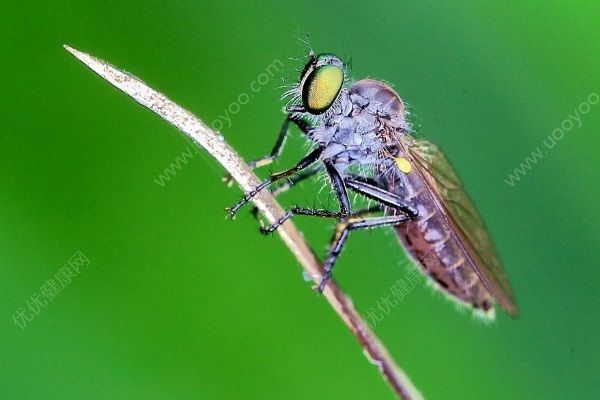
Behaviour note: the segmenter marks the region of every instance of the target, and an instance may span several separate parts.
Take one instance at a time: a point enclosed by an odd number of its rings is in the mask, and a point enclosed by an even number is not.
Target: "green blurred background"
[[[210,123],[224,115],[242,92],[251,96],[221,129],[226,139],[248,160],[269,152],[282,121],[281,85],[294,81],[306,49],[297,38],[308,32],[316,52],[332,51],[353,61],[353,78],[369,76],[392,82],[413,111],[413,120],[423,134],[443,147],[462,177],[494,237],[522,312],[516,321],[499,312],[496,323],[486,325],[451,304],[427,286],[419,285],[374,328],[423,394],[430,399],[598,399],[600,348],[598,343],[599,221],[600,210],[599,163],[600,104],[594,105],[552,150],[542,144],[592,93],[600,93],[600,11],[596,1],[581,2],[388,2],[372,3],[297,1],[290,4],[205,2],[0,2],[2,84],[0,92],[3,128],[0,137],[0,397],[4,399],[350,399],[392,399],[393,394],[327,303],[310,289],[296,261],[278,238],[259,235],[255,220],[245,211],[234,221],[225,218],[224,208],[239,199],[240,191],[221,184],[222,169],[173,128],[101,80],[62,49],[64,42],[130,71]],[[389,230],[355,233],[336,268],[336,278],[364,313],[373,308],[396,280],[406,276],[406,257]],[[23,330],[12,319],[78,250],[91,261]],[[307,183],[281,199],[284,204],[333,204],[326,190],[315,200],[320,183]],[[313,246],[323,252],[331,232],[331,223],[298,218],[297,222]],[[504,181],[537,147],[544,151],[543,159],[511,186]],[[278,167],[291,165],[306,149],[296,133]],[[284,65],[256,92],[249,87],[277,59]],[[158,176],[184,153],[189,155],[174,176],[163,182]]]

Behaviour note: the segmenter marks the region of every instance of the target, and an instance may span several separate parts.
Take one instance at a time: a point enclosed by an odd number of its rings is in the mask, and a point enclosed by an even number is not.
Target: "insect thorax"
[[[400,98],[390,87],[379,81],[366,79],[357,82],[349,89],[342,89],[336,102],[329,111],[319,118],[309,134],[310,139],[326,148],[321,159],[333,161],[341,172],[350,167],[357,167],[364,169],[378,170],[382,163],[389,163],[393,160],[396,144],[395,138],[409,131],[409,127],[405,120],[404,107]]]

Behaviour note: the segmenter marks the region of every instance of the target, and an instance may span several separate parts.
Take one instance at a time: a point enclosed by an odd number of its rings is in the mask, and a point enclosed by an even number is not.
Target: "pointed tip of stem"
[[[63,48],[77,58],[81,58],[78,56],[82,54],[82,53],[74,48],[66,44],[63,44]]]

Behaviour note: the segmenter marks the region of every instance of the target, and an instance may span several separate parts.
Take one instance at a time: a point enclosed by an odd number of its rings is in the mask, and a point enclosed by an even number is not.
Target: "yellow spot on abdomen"
[[[396,159],[395,157],[395,162],[398,167],[403,173],[408,174],[412,169],[410,162],[406,159],[402,157],[397,157]]]

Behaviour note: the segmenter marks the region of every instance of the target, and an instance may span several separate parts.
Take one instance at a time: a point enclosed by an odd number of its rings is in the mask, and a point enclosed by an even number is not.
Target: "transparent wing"
[[[419,166],[425,180],[430,188],[434,191],[461,239],[466,252],[472,260],[478,275],[490,292],[502,307],[511,315],[516,315],[518,311],[515,300],[490,238],[473,204],[463,188],[460,179],[441,150],[436,145],[424,140],[414,140],[405,147],[408,152]]]

